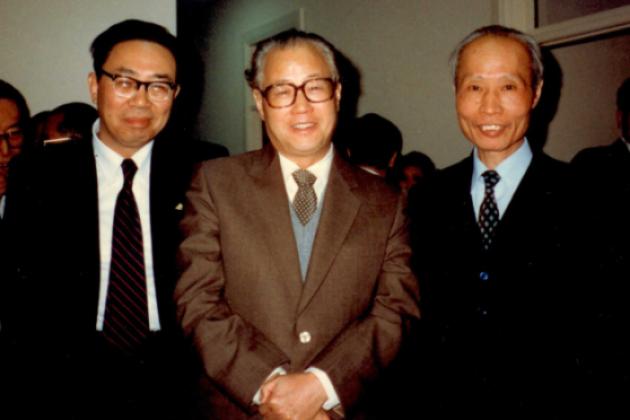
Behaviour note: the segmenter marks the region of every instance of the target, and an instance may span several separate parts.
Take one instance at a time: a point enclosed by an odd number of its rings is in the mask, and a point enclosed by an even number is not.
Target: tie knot
[[[314,184],[316,180],[316,176],[307,170],[303,169],[299,169],[292,173],[293,178],[298,185],[298,187],[310,187]]]
[[[132,183],[137,170],[137,167],[135,163],[132,159],[124,159],[121,165],[123,170],[124,180],[125,185],[130,186]]]
[[[486,188],[492,189],[500,180],[500,176],[499,175],[496,171],[492,170],[488,170],[484,172],[483,171],[482,176],[484,179],[485,184]]]

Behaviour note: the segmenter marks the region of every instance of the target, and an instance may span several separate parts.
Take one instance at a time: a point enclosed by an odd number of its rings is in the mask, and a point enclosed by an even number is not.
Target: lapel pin
[[[178,203],[175,207],[176,210],[181,210],[179,211],[183,210],[183,203]]]

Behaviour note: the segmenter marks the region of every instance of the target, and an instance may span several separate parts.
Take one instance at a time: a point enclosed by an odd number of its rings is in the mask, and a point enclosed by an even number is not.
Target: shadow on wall
[[[527,134],[528,139],[532,148],[537,151],[542,150],[547,141],[548,135],[549,127],[557,112],[560,99],[563,82],[563,76],[562,71],[558,62],[550,50],[543,49],[542,54],[544,69],[544,84],[541,98],[537,106],[532,113],[530,125]]]
[[[345,133],[350,130],[354,120],[356,119],[358,107],[358,102],[361,95],[361,74],[357,67],[351,62],[349,58],[339,51],[335,49],[335,57],[342,85],[342,94],[337,129],[333,141],[339,150],[344,150],[348,147]]]

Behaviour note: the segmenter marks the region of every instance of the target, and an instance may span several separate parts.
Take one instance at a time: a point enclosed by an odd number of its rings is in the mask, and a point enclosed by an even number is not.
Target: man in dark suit
[[[378,178],[346,163],[334,150],[331,142],[342,92],[332,47],[320,36],[289,30],[258,44],[247,75],[260,116],[272,143],[259,150],[235,157],[207,162],[194,177],[182,226],[186,236],[179,251],[183,272],[176,289],[177,310],[185,331],[193,339],[204,366],[207,403],[205,415],[209,418],[244,419],[257,413],[265,418],[309,419],[345,415],[351,419],[364,413],[367,391],[396,356],[407,321],[418,317],[416,281],[408,265],[410,253],[400,197]]]
[[[579,152],[572,161],[579,175],[584,207],[588,216],[590,250],[597,264],[593,283],[589,289],[590,315],[583,345],[587,378],[592,397],[592,406],[597,407],[598,413],[604,408],[611,414],[628,413],[627,396],[630,391],[630,336],[626,333],[630,320],[630,306],[628,300],[630,293],[630,224],[628,217],[630,213],[630,114],[630,77],[618,87],[616,102],[616,122],[621,136],[610,145],[589,148]]]
[[[178,93],[176,40],[164,27],[148,22],[128,20],[111,26],[94,40],[91,48],[95,69],[88,77],[90,93],[99,113],[90,141],[69,141],[48,146],[17,163],[8,196],[7,218],[16,245],[11,255],[15,267],[20,325],[20,339],[24,349],[28,398],[35,398],[38,404],[24,407],[46,415],[77,419],[120,418],[186,419],[184,397],[187,367],[183,340],[176,322],[172,295],[176,281],[175,256],[179,238],[178,226],[185,191],[189,182],[193,166],[182,146],[160,135],[168,120],[174,100]]]
[[[474,146],[471,156],[443,170],[427,184],[412,193],[410,208],[414,262],[423,292],[420,338],[418,381],[423,384],[420,405],[427,410],[426,418],[454,418],[458,415],[486,418],[534,418],[554,415],[555,385],[570,369],[571,353],[562,346],[568,346],[571,329],[560,321],[565,301],[572,298],[566,262],[569,255],[570,179],[567,165],[531,149],[526,136],[530,114],[540,98],[543,84],[543,68],[538,47],[533,38],[516,30],[500,26],[488,26],[474,31],[457,46],[452,59],[458,121],[463,134]]]
[[[11,409],[7,407],[13,397],[15,367],[13,349],[14,339],[9,318],[11,302],[15,297],[10,295],[11,286],[8,252],[12,246],[6,230],[5,223],[6,194],[9,168],[9,164],[21,151],[24,144],[30,116],[30,112],[24,97],[17,89],[7,82],[0,80],[0,370],[2,374],[0,381],[0,387],[6,391],[0,398],[0,417],[3,417],[3,413],[11,413]]]

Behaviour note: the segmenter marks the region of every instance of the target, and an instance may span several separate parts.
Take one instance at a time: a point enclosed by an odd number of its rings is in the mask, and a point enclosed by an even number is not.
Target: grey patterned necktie
[[[479,218],[478,222],[480,227],[483,247],[486,252],[490,247],[494,233],[499,221],[499,212],[496,201],[494,192],[494,188],[500,180],[499,174],[493,170],[489,170],[482,173],[485,185],[485,195],[479,211]]]
[[[304,169],[300,169],[292,173],[292,175],[298,186],[298,190],[293,201],[293,206],[302,225],[306,225],[311,218],[315,211],[317,206],[317,198],[313,186],[317,178],[310,172]]]

